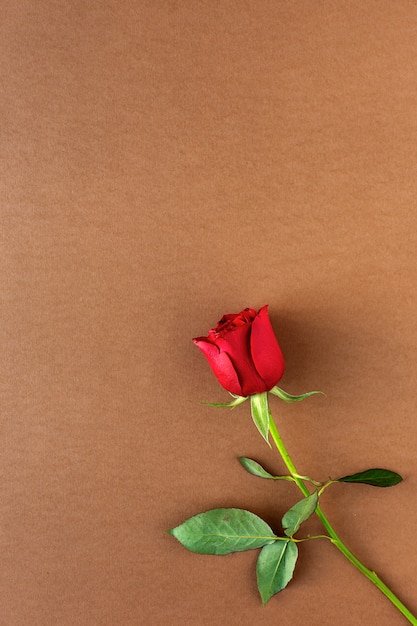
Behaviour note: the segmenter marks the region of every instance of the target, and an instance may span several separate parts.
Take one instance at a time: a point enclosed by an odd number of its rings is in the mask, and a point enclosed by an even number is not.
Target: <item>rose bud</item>
[[[237,314],[230,314],[224,315],[215,328],[210,330],[207,337],[198,337],[193,339],[194,343],[200,348],[206,357],[212,370],[220,383],[226,390],[235,395],[242,396],[248,396],[271,390],[282,377],[284,370],[284,359],[270,322],[268,315],[268,306],[264,305],[257,313],[255,309],[247,308]]]

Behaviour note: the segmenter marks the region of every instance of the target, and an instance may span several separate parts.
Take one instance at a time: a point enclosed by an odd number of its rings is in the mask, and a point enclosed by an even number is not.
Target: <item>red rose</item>
[[[284,370],[284,359],[270,322],[268,315],[268,306],[264,305],[257,313],[255,309],[246,308],[238,314],[226,314],[218,323],[215,329],[210,330],[207,337],[198,337],[193,340],[205,355],[215,375],[222,386],[231,393],[240,396],[248,396],[271,390],[282,377]]]

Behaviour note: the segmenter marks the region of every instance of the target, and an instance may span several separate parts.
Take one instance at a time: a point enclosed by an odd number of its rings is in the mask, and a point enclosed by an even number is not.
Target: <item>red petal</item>
[[[259,310],[258,315],[252,323],[251,339],[250,339],[252,359],[257,370],[267,386],[268,390],[275,386],[282,376],[284,372],[284,359],[280,348],[268,316],[268,306],[266,305]]]
[[[193,339],[193,340],[206,357],[213,372],[220,383],[227,391],[240,396],[244,395],[237,375],[229,356],[216,345],[207,340],[209,338],[200,337]]]
[[[247,323],[236,327],[235,329],[216,338],[216,345],[224,352],[228,354],[236,372],[242,389],[243,395],[248,396],[256,393],[260,393],[267,390],[265,383],[258,372],[252,358],[250,344],[251,324]]]

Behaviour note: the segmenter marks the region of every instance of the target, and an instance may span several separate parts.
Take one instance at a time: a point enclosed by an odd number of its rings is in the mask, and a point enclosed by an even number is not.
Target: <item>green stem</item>
[[[412,625],[417,626],[417,619],[384,582],[380,579],[376,573],[365,566],[349,549],[343,542],[338,535],[319,506],[317,506],[316,513],[329,535],[332,542],[347,559],[378,588],[404,616]],[[270,417],[269,430],[276,446],[288,470],[293,477],[295,482],[304,496],[311,495],[309,491],[302,480],[301,480],[294,464],[281,438],[271,414]]]

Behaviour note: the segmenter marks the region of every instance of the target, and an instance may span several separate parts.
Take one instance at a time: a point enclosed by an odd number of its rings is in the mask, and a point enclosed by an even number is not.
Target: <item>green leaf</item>
[[[250,396],[251,404],[251,410],[252,418],[258,430],[267,443],[270,445],[268,439],[269,426],[270,416],[268,402],[267,392],[263,392],[261,393]]]
[[[298,396],[293,395],[289,394],[283,390],[276,386],[269,391],[274,395],[278,397],[285,402],[289,403],[301,401],[311,396],[319,394],[325,395],[322,391],[314,391],[308,392]]]
[[[298,554],[298,550],[297,545],[289,540],[282,540],[263,547],[258,558],[256,570],[258,587],[264,606],[272,596],[285,588],[292,578]]]
[[[275,479],[276,477],[272,475],[268,472],[257,462],[249,458],[243,457],[239,457],[239,461],[246,471],[251,474],[258,477],[270,479]]]
[[[315,491],[294,505],[290,510],[286,512],[282,519],[282,523],[286,536],[292,537],[299,529],[302,523],[308,519],[314,512],[318,503],[318,493]]]
[[[190,518],[177,527],[169,531],[180,543],[190,551],[202,554],[208,554],[221,555],[258,548],[274,542],[276,537],[268,524],[251,512],[242,509],[228,508],[221,508],[207,511]]]
[[[283,475],[275,476],[266,471],[259,463],[249,458],[245,457],[239,457],[238,459],[246,471],[251,474],[255,476],[268,479],[279,480],[294,481],[293,477],[289,475]]]
[[[379,487],[387,487],[396,485],[404,479],[397,473],[386,469],[373,468],[364,471],[336,479],[337,482],[356,483],[361,483]]]

